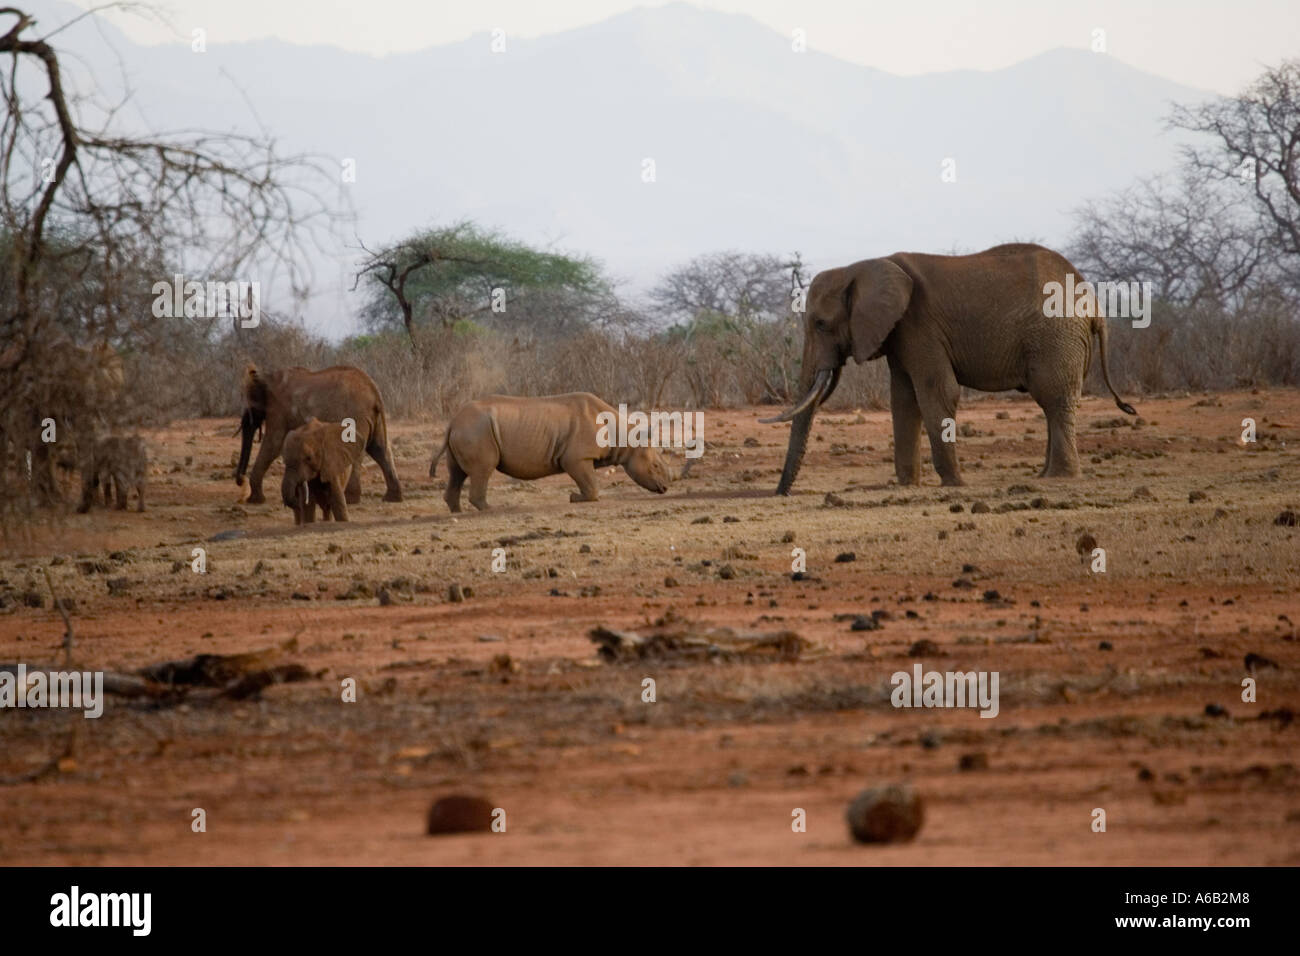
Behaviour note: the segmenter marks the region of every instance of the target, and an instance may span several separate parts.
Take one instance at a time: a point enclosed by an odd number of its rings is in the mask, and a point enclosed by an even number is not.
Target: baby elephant
[[[451,418],[443,444],[431,460],[429,475],[434,476],[438,459],[447,452],[450,476],[444,498],[452,512],[460,512],[460,491],[467,476],[470,482],[470,501],[478,510],[487,510],[486,488],[494,469],[516,479],[531,480],[566,472],[580,489],[569,497],[573,502],[598,500],[595,469],[618,465],[638,484],[651,492],[664,493],[676,476],[657,447],[602,447],[597,441],[599,413],[617,414],[615,409],[591,393],[572,393],[536,398],[493,396],[466,404]]]
[[[364,449],[358,441],[345,441],[345,426],[338,422],[322,422],[313,417],[309,422],[287,433],[282,451],[285,468],[282,484],[283,504],[294,511],[295,525],[314,522],[316,507],[321,508],[322,520],[348,521],[347,504],[359,501],[359,491],[347,488],[354,469],[359,468],[359,454]]]
[[[139,436],[107,436],[95,440],[87,457],[82,462],[82,500],[76,511],[86,513],[95,501],[95,488],[102,488],[105,507],[109,506],[114,489],[116,494],[116,509],[126,511],[129,492],[133,488],[138,494],[138,512],[145,511],[144,488],[148,464],[145,444]]]

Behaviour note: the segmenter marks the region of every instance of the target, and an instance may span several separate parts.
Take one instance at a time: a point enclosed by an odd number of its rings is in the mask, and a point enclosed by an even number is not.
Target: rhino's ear
[[[888,259],[872,259],[854,266],[848,290],[849,321],[853,356],[856,362],[864,363],[874,356],[909,306],[914,283],[908,274]]]

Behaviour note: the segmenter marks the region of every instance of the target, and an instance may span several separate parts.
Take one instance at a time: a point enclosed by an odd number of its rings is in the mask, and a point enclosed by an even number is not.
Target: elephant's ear
[[[914,283],[908,274],[888,259],[874,259],[860,264],[855,270],[849,291],[850,327],[853,356],[858,363],[864,363],[874,356],[908,307]]]

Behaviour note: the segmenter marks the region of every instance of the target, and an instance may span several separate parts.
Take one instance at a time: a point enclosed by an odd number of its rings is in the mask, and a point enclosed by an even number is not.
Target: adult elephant
[[[921,426],[927,431],[934,465],[944,485],[963,485],[953,441],[944,441],[945,421],[955,416],[960,386],[987,391],[1017,390],[1029,393],[1045,412],[1048,426],[1047,458],[1040,477],[1078,476],[1079,464],[1075,435],[1075,413],[1091,357],[1092,337],[1097,336],[1104,380],[1121,411],[1137,414],[1111,386],[1106,360],[1106,327],[1089,287],[1065,317],[1049,317],[1046,305],[1053,282],[1065,289],[1082,285],[1082,277],[1067,259],[1052,250],[1034,244],[1008,244],[964,257],[901,253],[817,273],[808,291],[799,403],[768,422],[794,421],[777,494],[788,494],[800,468],[815,411],[833,393],[848,356],[861,363],[884,356],[890,369],[895,468],[900,485],[919,484]]]
[[[250,486],[249,503],[265,502],[261,484],[266,471],[280,453],[287,433],[313,419],[337,422],[350,418],[355,424],[355,440],[380,466],[387,486],[384,501],[402,501],[401,486],[395,471],[388,439],[384,406],[377,386],[366,373],[352,366],[336,366],[316,371],[298,366],[263,374],[250,364],[246,369],[243,381],[245,406],[241,419],[241,452],[235,475],[236,484],[242,487],[254,437],[260,427],[263,431],[259,453],[248,476]],[[346,502],[356,504],[360,499],[360,467],[353,469],[346,490]]]

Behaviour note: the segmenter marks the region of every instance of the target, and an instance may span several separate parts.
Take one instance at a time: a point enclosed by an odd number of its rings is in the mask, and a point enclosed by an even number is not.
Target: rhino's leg
[[[476,471],[469,475],[470,487],[470,502],[477,510],[488,510],[489,506],[486,497],[487,486],[491,471]]]
[[[453,456],[448,452],[449,479],[444,495],[444,499],[452,513],[457,513],[461,511],[460,502],[461,490],[467,475]]]
[[[565,459],[561,463],[565,471],[577,484],[579,491],[570,495],[571,502],[594,501],[598,500],[598,490],[593,462],[589,459]]]

